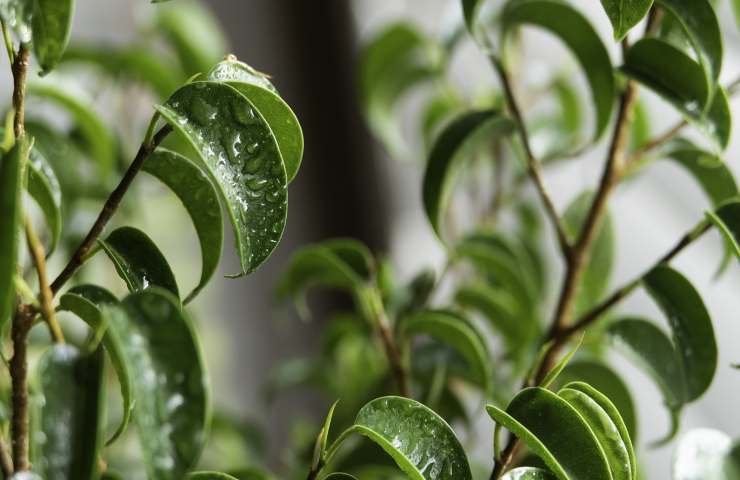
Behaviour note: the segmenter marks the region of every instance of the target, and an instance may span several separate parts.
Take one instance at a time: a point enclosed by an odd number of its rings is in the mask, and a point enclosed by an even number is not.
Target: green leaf
[[[735,256],[740,260],[740,202],[736,201],[731,201],[722,205],[714,212],[707,212],[706,214],[709,219],[717,228],[726,240]]]
[[[38,443],[38,458],[33,467],[47,480],[87,479],[96,477],[103,437],[104,393],[104,357],[101,349],[89,355],[84,355],[71,345],[55,345],[42,359],[39,368],[39,387],[44,400],[40,413],[39,425],[45,441]]]
[[[551,480],[555,478],[549,471],[538,468],[528,467],[520,467],[507,471],[501,478],[501,480]]]
[[[333,403],[328,412],[321,430],[318,435],[317,439],[313,464],[314,467],[320,465],[326,455],[328,439],[333,418],[336,407],[339,402],[339,399]]]
[[[455,119],[442,131],[432,149],[428,159],[423,181],[423,198],[425,210],[428,218],[439,238],[444,240],[442,220],[451,196],[455,180],[460,172],[473,157],[470,151],[473,145],[484,139],[487,141],[498,136],[507,134],[513,131],[515,127],[514,122],[497,111],[493,110],[466,112]]]
[[[731,480],[735,477],[725,476],[723,469],[725,460],[732,447],[732,440],[728,435],[720,431],[706,428],[698,428],[690,431],[681,437],[674,454],[673,467],[673,480],[691,480],[695,479],[710,480]]]
[[[133,384],[135,411],[134,419],[138,429],[141,449],[149,478],[153,480],[167,480],[183,477],[198,460],[206,438],[210,415],[210,403],[207,378],[199,345],[189,318],[181,310],[177,300],[164,290],[153,289],[131,294],[118,305],[103,309],[110,335],[114,335],[123,346],[123,354],[130,377],[137,379]]]
[[[326,480],[358,480],[355,476],[345,473],[340,473],[342,472],[336,473],[332,473],[325,477]]]
[[[694,178],[715,207],[728,200],[740,194],[737,184],[731,171],[717,155],[701,149],[688,141],[680,139],[671,143],[665,155],[689,172]]]
[[[70,35],[74,8],[74,0],[33,0],[32,26],[33,32],[33,48],[42,70],[41,74],[44,75],[54,69],[61,59],[68,44]]]
[[[17,271],[19,248],[19,233],[22,221],[22,208],[23,168],[30,151],[26,138],[21,138],[11,150],[3,155],[0,164],[0,212],[4,212],[0,216],[0,270],[0,331],[4,327],[10,318],[16,299],[16,291],[14,285],[14,277]]]
[[[73,313],[88,324],[93,331],[95,338],[102,334],[102,343],[111,361],[117,375],[123,404],[121,421],[115,431],[107,441],[105,445],[110,445],[124,433],[129,423],[134,407],[134,400],[132,382],[132,378],[128,368],[122,340],[108,329],[106,321],[101,310],[104,306],[117,304],[118,300],[115,296],[103,288],[92,285],[80,285],[72,288],[60,297],[59,309]]]
[[[205,472],[193,472],[187,475],[186,480],[237,480],[236,478],[226,474],[217,472],[203,471]]]
[[[303,133],[297,118],[291,108],[279,95],[267,77],[245,63],[234,60],[226,60],[216,65],[208,74],[208,80],[224,82],[235,88],[251,102],[268,124],[277,142],[278,147],[285,166],[288,184],[292,181],[298,172],[303,157],[304,143]]]
[[[155,286],[166,289],[179,298],[177,285],[173,274],[165,258],[151,239],[144,232],[132,227],[120,227],[112,232],[105,240],[99,240],[99,244],[113,263],[118,274],[125,282],[130,292],[139,292]]]
[[[559,480],[586,480],[611,479],[609,467],[603,451],[593,433],[576,409],[559,396],[545,389],[535,387],[525,389],[518,393],[504,411],[492,405],[486,407],[487,412],[495,421],[520,439],[530,450],[541,458]]]
[[[36,148],[30,150],[27,174],[27,189],[29,194],[35,201],[42,211],[49,230],[50,245],[46,250],[47,257],[53,253],[61,236],[62,228],[62,197],[60,184],[53,170],[44,157]]]
[[[29,43],[32,39],[31,28],[33,9],[33,5],[31,1],[27,0],[0,0],[0,16],[9,28],[10,27],[17,34],[21,42]]]
[[[527,324],[522,322],[516,300],[504,289],[493,287],[484,282],[480,281],[460,287],[455,296],[455,302],[463,307],[481,312],[496,332],[502,335],[509,351],[513,351],[520,346],[527,336]]]
[[[471,371],[472,376],[483,389],[486,395],[490,394],[492,386],[491,381],[493,376],[490,355],[482,336],[471,322],[461,315],[451,311],[441,310],[426,310],[415,314],[403,321],[401,333],[409,339],[415,335],[428,335],[436,340],[452,347],[466,360]]]
[[[218,267],[223,245],[223,219],[217,192],[207,176],[192,162],[178,153],[159,148],[147,160],[143,167],[144,171],[154,176],[172,190],[182,203],[190,215],[200,243],[202,264],[200,281],[191,293],[185,298],[185,304],[192,300],[210,280]]]
[[[586,18],[577,10],[565,3],[555,0],[515,0],[507,3],[503,10],[501,20],[505,33],[520,25],[534,25],[547,30],[561,39],[572,52],[580,64],[588,80],[596,110],[596,127],[593,139],[599,138],[610,122],[616,91],[614,74],[608,52],[597,33]]]
[[[690,402],[697,399],[707,390],[713,379],[717,364],[717,348],[712,323],[707,310],[699,294],[688,280],[683,275],[667,266],[658,266],[643,278],[643,283],[649,293],[665,314],[671,326],[675,346],[686,381],[686,400]]]
[[[466,455],[452,428],[434,412],[419,402],[407,398],[389,396],[376,399],[369,402],[360,410],[353,425],[341,435],[330,450],[332,454],[350,433],[359,433],[375,443],[391,456],[401,470],[412,480],[471,480],[472,476]]]
[[[462,4],[463,14],[466,26],[471,35],[474,37],[476,36],[475,30],[475,26],[479,10],[484,2],[484,0],[462,0]]]
[[[235,89],[223,83],[209,82],[194,82],[181,88],[163,105],[156,107],[159,112],[194,148],[215,184],[228,210],[234,229],[236,243],[241,265],[241,276],[252,272],[263,263],[272,252],[282,236],[287,214],[287,181],[285,167],[274,135],[266,121],[250,101]]]
[[[662,40],[654,38],[644,38],[635,43],[627,52],[622,70],[627,75],[639,81],[669,102],[689,121],[697,127],[721,149],[725,149],[729,141],[731,119],[726,95],[723,89],[718,89],[708,105],[709,92],[701,66],[679,49]]]
[[[630,29],[639,23],[646,15],[653,4],[653,0],[601,0],[601,3],[611,22],[614,32],[614,37],[615,41],[620,41],[626,36]]]
[[[582,333],[579,337],[575,344],[557,363],[547,374],[539,386],[543,388],[547,388],[557,379],[560,374],[567,366],[582,344],[585,333]]]
[[[420,114],[420,132],[425,146],[430,150],[439,133],[463,106],[461,100],[451,92],[443,92],[429,99]]]
[[[81,134],[92,159],[97,163],[100,174],[104,180],[115,166],[117,152],[114,138],[111,132],[93,109],[93,100],[82,94],[58,84],[47,81],[36,81],[28,83],[28,94],[33,97],[38,97],[43,100],[55,103],[67,111]]]

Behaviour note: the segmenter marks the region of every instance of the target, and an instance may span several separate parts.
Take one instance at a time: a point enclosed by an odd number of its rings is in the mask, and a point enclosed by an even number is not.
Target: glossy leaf
[[[515,126],[514,122],[493,109],[484,111],[473,111],[463,114],[450,123],[440,134],[432,149],[428,159],[423,182],[423,197],[426,214],[434,230],[440,239],[444,239],[442,224],[442,219],[451,196],[455,179],[467,162],[473,158],[470,150],[475,143],[475,139],[488,141],[494,137],[507,134],[513,131]]]
[[[102,349],[85,356],[71,345],[56,345],[41,359],[39,378],[39,388],[44,400],[40,415],[39,424],[44,440],[37,445],[38,455],[33,468],[47,480],[61,480],[94,478],[98,469],[98,458],[102,446],[104,419],[104,359]]]
[[[214,182],[228,211],[234,228],[237,251],[240,257],[241,271],[237,276],[246,275],[261,265],[273,251],[282,236],[287,214],[287,181],[285,167],[274,136],[268,124],[252,103],[235,89],[223,83],[209,82],[194,82],[181,88],[163,105],[157,107],[158,112],[192,145]]]
[[[10,318],[15,302],[14,276],[16,275],[19,250],[19,232],[22,220],[22,208],[23,168],[29,153],[28,145],[26,139],[20,139],[10,151],[3,154],[0,164],[0,212],[4,212],[0,217],[0,271],[0,329],[6,325]]]
[[[477,332],[475,326],[464,317],[452,311],[438,310],[426,310],[413,315],[403,321],[402,333],[408,337],[416,335],[428,335],[440,342],[452,347],[466,360],[473,376],[486,393],[490,393],[492,387],[491,382],[492,376],[490,355],[481,334]]]
[[[251,102],[268,124],[275,138],[286,169],[287,179],[289,183],[293,180],[299,169],[303,157],[304,141],[302,130],[297,118],[291,108],[279,95],[267,76],[257,71],[245,63],[234,60],[225,60],[214,67],[208,75],[209,80],[224,82],[235,88]]]
[[[556,478],[548,471],[543,469],[530,467],[520,467],[507,471],[501,478],[501,480],[551,480]]]
[[[177,300],[164,290],[152,289],[129,295],[120,305],[103,309],[110,335],[114,335],[123,346],[123,354],[130,377],[137,379],[133,384],[135,404],[134,418],[139,434],[139,441],[148,475],[153,480],[167,480],[183,477],[197,461],[203,448],[210,415],[210,403],[207,378],[203,364],[201,351],[189,319],[180,308]]]
[[[640,22],[647,14],[650,8],[653,4],[653,0],[601,0],[601,3],[609,18],[613,28],[615,41],[620,41],[626,36],[630,29]]]
[[[143,170],[155,177],[171,189],[180,200],[190,216],[196,231],[200,243],[202,264],[200,280],[197,286],[186,298],[184,303],[191,301],[209,281],[217,269],[220,260],[223,244],[223,219],[217,192],[208,178],[199,167],[178,153],[159,148],[149,157],[144,165]]]
[[[686,381],[686,401],[692,401],[700,397],[710,385],[717,367],[717,347],[711,320],[700,296],[693,286],[683,275],[667,266],[661,266],[654,269],[644,277],[643,282],[648,292],[665,314],[672,329],[674,342]]]
[[[61,59],[69,41],[75,0],[33,0],[32,26],[33,34],[33,48],[42,70],[42,76],[54,69]]]
[[[144,232],[132,227],[120,227],[112,232],[105,240],[99,240],[99,243],[114,265],[118,274],[125,282],[130,292],[138,292],[156,286],[167,290],[179,298],[177,285],[173,274],[165,258],[150,238]]]
[[[353,425],[341,436],[330,450],[333,451],[349,433],[359,433],[375,443],[391,456],[401,470],[412,480],[471,480],[472,476],[465,452],[450,426],[434,412],[420,403],[413,400],[400,397],[381,397],[366,404],[359,412]]]
[[[573,53],[580,64],[588,80],[596,110],[596,125],[594,139],[600,137],[610,121],[615,95],[615,81],[610,58],[607,50],[597,33],[586,18],[574,8],[565,3],[554,0],[515,0],[507,3],[502,12],[501,22],[506,32],[519,25],[533,25],[547,30],[561,39]]]
[[[234,476],[228,475],[224,473],[214,472],[207,472],[193,472],[187,475],[186,480],[237,480]]]
[[[731,201],[722,205],[714,212],[707,212],[707,216],[714,224],[725,238],[728,245],[730,245],[735,256],[740,260],[740,202],[736,201]]]
[[[60,184],[53,170],[41,153],[35,148],[30,150],[27,172],[27,189],[29,194],[38,205],[43,213],[49,232],[50,244],[46,250],[47,257],[53,253],[61,236],[62,228],[62,197]]]
[[[729,141],[731,119],[726,95],[722,89],[718,89],[708,105],[709,91],[700,65],[679,49],[662,40],[654,38],[644,38],[635,43],[627,52],[622,70],[626,74],[650,88],[679,110],[686,119],[695,125],[721,149],[725,148]]]
[[[692,430],[682,436],[675,450],[672,470],[673,480],[731,480],[733,477],[726,477],[723,471],[725,459],[730,452],[732,445],[731,438],[725,433],[715,430],[704,428]]]
[[[609,467],[604,454],[589,426],[572,406],[554,393],[538,387],[524,389],[518,393],[504,411],[492,405],[486,407],[488,413],[496,422],[519,438],[530,450],[541,458],[559,480],[584,480],[611,479]],[[568,441],[562,442],[565,437]]]

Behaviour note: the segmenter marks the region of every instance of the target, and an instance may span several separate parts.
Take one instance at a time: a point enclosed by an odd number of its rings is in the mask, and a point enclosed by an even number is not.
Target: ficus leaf
[[[508,134],[513,131],[515,126],[514,122],[495,110],[465,112],[454,120],[441,132],[433,146],[428,159],[423,182],[423,196],[425,211],[434,230],[440,239],[444,240],[445,236],[443,232],[442,219],[451,196],[455,179],[463,168],[473,157],[471,150],[476,142],[484,139],[489,140],[495,137]]]
[[[736,201],[731,201],[722,205],[714,212],[706,212],[707,216],[718,229],[725,239],[735,256],[740,260],[740,202]]]
[[[631,28],[632,28],[644,18],[653,4],[653,0],[601,0],[601,3],[609,18],[613,28],[615,41],[620,41],[625,37]]]
[[[571,349],[557,362],[553,368],[549,370],[539,386],[543,388],[548,388],[558,377],[562,371],[566,368],[570,361],[577,352],[582,344],[585,333],[580,335]]]
[[[194,82],[181,88],[163,105],[156,107],[159,113],[192,145],[215,184],[227,209],[234,228],[236,243],[241,265],[239,276],[249,274],[265,261],[274,249],[282,236],[287,214],[287,185],[286,171],[274,134],[261,114],[246,97],[227,84],[214,82]]]
[[[551,480],[555,478],[549,471],[543,469],[531,467],[520,467],[507,471],[501,478],[501,480]]]
[[[328,412],[321,430],[317,440],[317,449],[319,457],[317,458],[323,458],[326,452],[330,430],[335,410],[339,400],[338,400],[333,403]]]
[[[208,178],[199,167],[178,153],[159,148],[149,157],[143,167],[144,171],[152,175],[166,185],[180,200],[188,212],[197,233],[201,250],[202,267],[199,283],[183,302],[187,304],[195,297],[211,278],[217,269],[220,260],[223,244],[223,218],[217,192]]]
[[[730,480],[734,477],[725,476],[723,469],[725,461],[732,448],[732,439],[726,434],[714,429],[701,428],[694,429],[683,435],[679,441],[673,456],[672,476],[673,480],[691,480],[695,479],[718,480]]]
[[[102,348],[86,356],[71,345],[55,345],[42,359],[39,368],[39,390],[44,399],[39,421],[40,431],[44,436],[44,442],[38,442],[38,458],[33,468],[48,480],[67,480],[73,478],[94,478],[98,470],[98,458],[102,446],[104,419],[104,360]]]
[[[112,232],[105,240],[99,240],[99,244],[113,263],[118,274],[125,282],[130,292],[139,292],[155,286],[168,290],[174,295],[179,298],[178,288],[173,274],[165,258],[151,239],[144,232],[132,227],[120,227]]]
[[[42,69],[41,75],[44,75],[54,69],[61,59],[67,46],[69,40],[74,9],[74,0],[33,0],[32,26],[33,32],[33,45],[35,54]]]
[[[46,251],[47,256],[51,255],[56,247],[62,231],[62,197],[60,184],[53,170],[44,157],[36,148],[30,150],[27,172],[27,189],[29,194],[35,201],[42,211],[49,230],[50,243]]]
[[[502,11],[501,22],[506,32],[519,25],[532,25],[544,28],[561,39],[573,53],[580,64],[588,80],[596,110],[596,126],[593,139],[599,138],[606,128],[610,120],[615,96],[615,80],[611,61],[607,50],[597,33],[586,18],[576,9],[565,3],[555,0],[514,0],[508,2]]]
[[[203,364],[201,350],[189,319],[180,308],[178,300],[164,290],[153,288],[142,292],[131,294],[121,302],[120,306],[109,306],[103,310],[110,334],[117,336],[123,346],[122,353],[131,377],[137,379],[133,384],[135,404],[134,420],[138,430],[142,454],[149,477],[154,480],[166,480],[183,477],[198,460],[204,444],[210,416],[210,403],[207,377]]]
[[[455,295],[455,302],[463,307],[481,312],[490,323],[496,333],[500,333],[503,337],[509,350],[514,351],[527,336],[526,323],[523,322],[515,300],[512,295],[503,289],[491,286],[485,282],[480,281],[464,285],[459,288]]]
[[[728,200],[740,194],[736,181],[732,173],[725,163],[717,155],[702,149],[687,140],[679,139],[670,144],[665,155],[690,173],[694,178],[715,207]]]

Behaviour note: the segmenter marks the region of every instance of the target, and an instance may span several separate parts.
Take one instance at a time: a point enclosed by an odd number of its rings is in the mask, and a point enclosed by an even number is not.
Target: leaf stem
[[[13,43],[8,27],[4,19],[0,19],[0,26],[2,29],[3,38],[7,53],[10,65],[14,65],[13,64],[15,60],[15,55]]]
[[[118,208],[123,198],[148,157],[173,129],[167,124],[161,128],[154,134],[149,142],[142,143],[133,161],[117,186],[111,193],[105,203],[97,219],[62,271],[51,284],[51,293],[56,294],[62,287],[84,263],[87,254],[91,249]]]

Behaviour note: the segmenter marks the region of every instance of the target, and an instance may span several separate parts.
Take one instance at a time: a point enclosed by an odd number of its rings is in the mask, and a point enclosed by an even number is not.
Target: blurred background
[[[442,269],[443,253],[423,213],[420,194],[423,158],[396,161],[372,138],[361,112],[357,82],[358,52],[364,41],[389,22],[405,18],[432,35],[442,35],[460,21],[459,0],[324,0],[320,2],[260,0],[209,0],[203,2],[223,26],[225,50],[270,76],[301,122],[305,137],[304,163],[290,190],[288,223],[284,239],[271,259],[256,273],[240,280],[215,279],[192,307],[202,329],[217,408],[262,425],[268,435],[268,463],[278,467],[285,458],[285,447],[297,421],[303,418],[321,421],[330,400],[307,393],[280,396],[267,407],[263,387],[273,367],[283,360],[307,355],[317,349],[321,318],[301,321],[290,308],[275,305],[272,289],[291,252],[301,245],[336,236],[356,237],[392,259],[400,278],[407,279],[426,266]],[[707,204],[695,183],[675,166],[658,162],[644,176],[624,184],[612,199],[618,252],[613,281],[617,286],[650,265],[702,216]],[[698,425],[719,428],[736,437],[740,434],[740,414],[736,407],[740,394],[740,376],[728,366],[740,360],[740,271],[732,268],[719,282],[712,279],[722,249],[718,236],[713,233],[680,256],[674,265],[690,274],[714,318],[720,350],[719,372],[709,392],[684,413],[683,429]],[[157,190],[154,196],[145,186],[135,194],[146,203],[145,214],[136,221],[161,245],[182,284],[195,285],[200,266],[197,242],[186,215],[171,197]],[[136,41],[139,30],[150,21],[152,6],[143,0],[78,0],[73,42],[128,44]],[[583,161],[562,163],[547,172],[547,183],[559,208],[563,209],[577,194],[596,185],[605,155],[605,145],[599,145]],[[638,408],[642,444],[646,444],[667,430],[668,418],[655,385],[619,357],[614,360],[631,386]],[[524,45],[527,59],[519,81],[536,86],[551,68],[575,62],[551,36],[526,29]],[[469,43],[456,50],[450,75],[453,84],[469,93],[495,87],[496,80],[484,57]],[[721,17],[727,38],[722,79],[725,84],[740,74],[740,36],[729,9],[723,4]],[[655,450],[643,449],[645,479],[669,479],[671,450],[670,446]],[[654,135],[675,123],[677,114],[653,95],[642,88]],[[612,46],[610,27],[598,1],[572,0],[598,29],[605,43]],[[620,311],[658,317],[657,309],[640,291],[624,303]],[[484,463],[490,446],[492,423],[482,418],[476,446]],[[140,91],[131,90],[128,108],[147,113],[153,99]],[[738,137],[737,129],[724,160],[737,172]],[[232,273],[238,267],[227,240],[221,274]],[[102,102],[100,113],[112,123],[120,121]],[[144,131],[131,131],[129,148],[137,143]],[[552,249],[553,276],[558,275],[561,267]],[[4,91],[10,93],[9,76],[2,74]],[[419,108],[411,97],[404,109]],[[612,59],[617,63],[620,53],[612,47]]]

